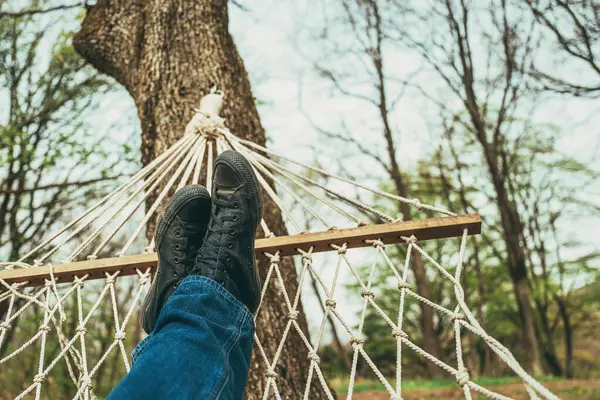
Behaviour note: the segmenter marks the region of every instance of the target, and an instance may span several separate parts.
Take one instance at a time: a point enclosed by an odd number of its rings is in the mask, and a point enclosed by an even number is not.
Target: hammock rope
[[[102,285],[97,284],[89,274],[74,277],[73,283],[62,283],[55,278],[51,261],[71,262],[80,259],[98,259],[111,242],[122,243],[117,252],[118,256],[154,252],[154,240],[144,244],[144,229],[155,216],[170,193],[190,183],[199,184],[206,163],[204,184],[211,188],[214,155],[233,148],[243,154],[250,162],[265,193],[280,210],[287,227],[297,234],[304,232],[297,217],[300,208],[327,231],[342,225],[359,228],[367,223],[352,212],[374,221],[393,222],[397,219],[349,195],[350,191],[334,189],[329,180],[369,195],[375,201],[382,199],[405,203],[418,210],[445,216],[457,215],[436,206],[424,204],[418,199],[409,199],[358,183],[324,170],[292,159],[252,142],[238,138],[225,127],[225,121],[218,116],[222,99],[222,93],[214,92],[206,96],[185,131],[184,136],[129,179],[77,217],[36,245],[20,259],[0,263],[0,277],[2,269],[23,271],[40,265],[50,265],[50,275],[43,286],[31,290],[25,281],[11,284],[0,278],[0,303],[6,302],[6,311],[0,325],[0,349],[19,319],[38,308],[43,312],[37,331],[0,360],[0,374],[30,348],[39,345],[38,364],[30,382],[15,398],[21,399],[33,392],[38,400],[56,365],[64,359],[70,378],[77,390],[73,399],[96,399],[92,380],[113,351],[119,352],[126,371],[131,367],[125,345],[127,326],[148,286],[152,269],[137,270],[133,280],[132,297],[124,314],[120,313],[117,284],[128,277],[120,277],[120,272],[104,273]],[[508,349],[486,333],[466,304],[461,281],[469,230],[463,229],[453,275],[422,248],[415,236],[401,237],[406,247],[406,256],[402,265],[395,265],[386,251],[386,243],[376,236],[366,241],[374,253],[364,278],[351,258],[348,243],[329,245],[336,259],[329,281],[314,265],[313,248],[296,250],[301,261],[295,293],[289,293],[284,282],[280,252],[266,253],[258,262],[268,261],[268,265],[257,313],[258,319],[269,287],[277,285],[287,311],[287,323],[273,354],[268,354],[265,346],[255,333],[255,355],[263,364],[266,383],[262,398],[280,398],[278,367],[289,361],[282,359],[283,349],[292,332],[296,332],[307,349],[310,363],[302,398],[307,399],[316,381],[330,400],[334,398],[322,368],[319,353],[329,321],[334,320],[348,337],[352,352],[352,361],[348,375],[347,399],[352,399],[356,383],[359,359],[366,363],[393,399],[401,399],[403,378],[402,357],[405,350],[409,349],[454,377],[466,399],[471,399],[473,391],[494,399],[510,398],[473,382],[464,363],[463,336],[466,332],[479,338],[523,381],[531,398],[559,399],[524,370]],[[449,365],[418,346],[403,329],[406,312],[406,302],[409,297],[434,309],[450,321],[454,337],[456,365]],[[396,341],[395,384],[384,374],[365,349],[364,327],[369,311],[373,311],[389,326],[389,333]],[[433,273],[453,286],[454,297],[443,306],[424,297],[413,288],[409,271],[414,254],[419,254]],[[324,312],[316,329],[309,337],[297,321],[302,290],[310,275],[324,295]],[[112,341],[95,362],[91,362],[87,327],[103,302],[109,302],[114,329]],[[375,299],[376,277],[385,272],[398,290],[398,314],[388,315]],[[360,291],[360,310],[357,324],[349,322],[338,310],[347,306],[349,293],[339,294],[342,277],[351,279]],[[71,299],[76,310],[68,315],[76,320],[75,331],[67,336],[65,305]],[[54,339],[54,332],[61,350],[50,360],[47,343]],[[83,288],[87,285],[99,292],[89,309],[85,309],[90,296]],[[264,219],[259,223],[266,238],[276,237]],[[137,216],[139,208],[149,200],[153,202],[142,216]]]

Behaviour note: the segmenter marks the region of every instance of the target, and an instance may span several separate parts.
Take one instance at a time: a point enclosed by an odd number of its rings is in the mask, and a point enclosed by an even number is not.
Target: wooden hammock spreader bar
[[[298,249],[307,251],[312,247],[314,252],[332,251],[331,244],[340,245],[346,243],[348,248],[365,247],[370,246],[367,240],[380,239],[386,244],[403,242],[402,237],[409,237],[414,234],[419,241],[462,236],[464,229],[468,229],[470,235],[481,233],[481,217],[476,214],[466,215],[363,226],[354,228],[336,229],[320,232],[270,238],[255,240],[255,251],[257,256],[267,253],[275,254],[278,250],[282,256],[298,254]],[[136,274],[136,270],[144,271],[148,268],[155,268],[157,261],[157,253],[130,255],[53,265],[53,273],[57,282],[70,282],[76,277],[82,277],[87,274],[89,279],[98,279],[105,278],[105,272],[112,273],[121,270],[120,276]],[[35,286],[44,284],[44,280],[50,278],[50,268],[47,264],[43,266],[0,271],[0,278],[10,284],[20,282],[27,282],[27,286]],[[4,290],[0,285],[0,291]]]

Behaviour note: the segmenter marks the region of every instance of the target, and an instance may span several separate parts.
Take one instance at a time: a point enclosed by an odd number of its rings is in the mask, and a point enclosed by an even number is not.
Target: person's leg
[[[253,316],[247,308],[216,281],[202,276],[193,275],[185,278],[164,306],[159,316],[155,330],[142,342],[134,355],[134,362],[130,372],[111,393],[108,399],[240,399],[244,391],[251,357],[254,328]]]
[[[130,372],[109,395],[109,399],[240,399],[243,393],[250,363],[254,330],[252,314],[258,309],[261,285],[254,255],[254,240],[262,209],[258,182],[248,161],[237,152],[225,151],[215,159],[212,193],[212,205],[208,227],[204,226],[206,211],[206,196],[197,188],[182,196],[175,195],[165,211],[165,217],[157,228],[158,269],[153,286],[145,302],[143,325],[146,330],[153,330],[134,352],[134,362]],[[198,233],[204,230],[207,234],[200,241]]]

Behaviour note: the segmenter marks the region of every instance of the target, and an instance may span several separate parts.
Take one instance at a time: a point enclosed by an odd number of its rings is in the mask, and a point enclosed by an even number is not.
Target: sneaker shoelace
[[[190,239],[199,234],[199,230],[189,226],[184,229],[185,235],[188,239],[186,244],[181,248],[179,244],[175,244],[174,250],[178,251],[181,250],[186,256],[182,259],[178,258],[180,257],[175,257],[178,261],[175,262],[182,262],[184,267],[184,271],[187,273],[193,265],[195,260],[196,254],[199,247],[191,243]],[[178,276],[175,269],[175,276]],[[181,279],[184,276],[180,276]]]
[[[215,212],[207,231],[206,238],[201,248],[198,250],[196,260],[200,264],[205,265],[212,269],[219,268],[219,250],[222,244],[224,235],[234,236],[236,232],[233,227],[225,227],[225,222],[229,221],[238,222],[238,216],[234,213],[228,213],[225,211],[239,208],[239,202],[226,200],[217,198],[213,198],[213,203],[215,206]],[[229,261],[231,252],[232,244],[230,242],[225,245],[225,250],[228,254],[225,261]],[[221,265],[223,260],[221,259]]]

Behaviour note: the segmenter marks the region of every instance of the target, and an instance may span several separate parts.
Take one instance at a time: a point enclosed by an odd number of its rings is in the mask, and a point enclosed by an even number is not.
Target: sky
[[[331,88],[313,71],[312,62],[322,57],[319,45],[304,41],[306,31],[320,25],[319,17],[332,13],[324,8],[326,2],[309,0],[290,3],[268,0],[261,2],[246,3],[250,11],[242,11],[232,6],[230,27],[249,73],[254,94],[261,102],[259,109],[272,149],[309,161],[317,158],[326,164],[329,157],[319,159],[319,154],[335,154],[339,149],[320,139],[310,120],[319,126],[335,131],[342,120],[368,144],[379,146],[380,142],[368,140],[376,129],[368,121],[372,114],[363,103],[331,95]],[[566,154],[595,167],[600,167],[600,160],[597,156],[599,143],[600,102],[596,100],[548,96],[542,104],[536,107],[534,121],[541,123],[551,123],[563,133],[557,147]],[[398,128],[395,134],[399,136],[398,157],[405,169],[414,168],[419,160],[426,158],[437,146],[440,139],[430,132],[432,105],[406,95],[392,113]],[[394,51],[386,65],[392,73],[401,76],[420,67],[420,61],[411,54]],[[583,218],[578,225],[562,227],[574,235],[583,235],[598,248],[600,241],[595,233],[597,220]],[[594,78],[576,63],[570,69],[570,78],[577,76],[583,81]],[[598,187],[589,187],[586,195],[591,202],[600,203],[600,191]],[[553,55],[548,53],[542,62],[550,70],[555,67]],[[377,165],[370,164],[369,168],[377,174],[381,173]],[[428,83],[432,91],[437,90],[436,82]],[[367,121],[356,118],[357,114],[366,116]],[[356,160],[356,166],[363,166],[362,160]],[[343,164],[352,168],[352,161]]]

